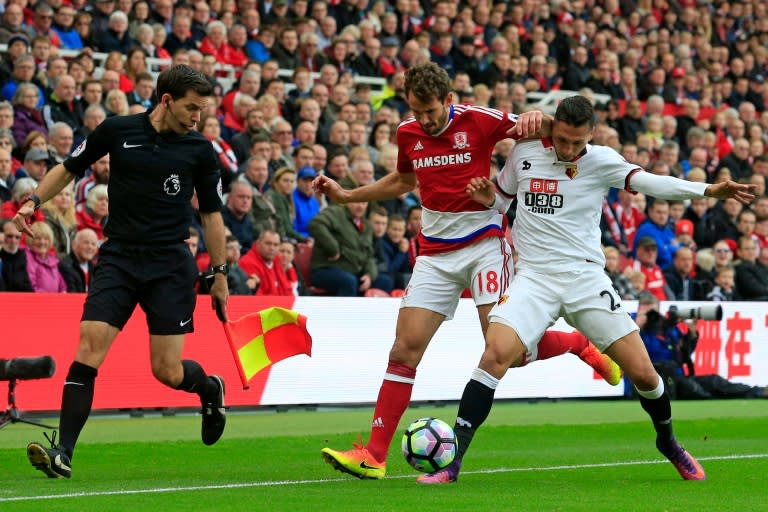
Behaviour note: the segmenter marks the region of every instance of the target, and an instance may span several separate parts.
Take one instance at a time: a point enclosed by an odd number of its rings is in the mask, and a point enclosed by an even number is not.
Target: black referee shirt
[[[222,208],[222,191],[217,159],[211,143],[197,132],[180,135],[172,132],[160,134],[153,128],[147,112],[142,114],[113,117],[105,120],[62,164],[70,172],[81,178],[88,167],[109,152],[110,158],[109,201],[109,216],[104,235],[110,239],[137,244],[156,244],[180,242],[188,238],[192,217],[191,201],[193,190],[197,190],[200,213],[220,212]]]

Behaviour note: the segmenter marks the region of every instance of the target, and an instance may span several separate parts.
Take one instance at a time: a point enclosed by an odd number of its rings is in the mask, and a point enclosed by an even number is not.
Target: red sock
[[[376,460],[380,462],[385,462],[388,450],[400,420],[409,404],[416,373],[416,369],[400,363],[389,361],[387,369],[378,397],[373,417],[370,439],[366,447]]]
[[[538,345],[538,355],[537,360],[543,360],[558,356],[569,352],[577,355],[588,346],[588,339],[578,331],[574,331],[569,333],[558,331],[554,331],[546,330]]]

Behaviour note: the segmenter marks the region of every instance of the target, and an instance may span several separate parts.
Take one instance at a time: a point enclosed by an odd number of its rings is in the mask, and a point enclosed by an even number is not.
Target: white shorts
[[[537,345],[545,330],[561,317],[587,337],[603,352],[615,341],[638,329],[635,323],[624,309],[611,281],[601,268],[595,265],[596,269],[590,270],[544,274],[523,270],[516,275],[512,284],[489,314],[489,321],[501,323],[513,328],[531,354],[537,354]]]
[[[482,305],[496,302],[501,292],[508,287],[514,273],[511,249],[504,238],[488,238],[458,250],[435,255],[418,257],[411,278],[403,296],[400,307],[417,307],[427,309],[445,315],[447,321],[453,317],[463,290],[469,287],[476,305]]]

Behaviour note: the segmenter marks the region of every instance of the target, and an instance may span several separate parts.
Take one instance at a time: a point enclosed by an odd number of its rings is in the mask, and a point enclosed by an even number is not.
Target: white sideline
[[[265,487],[316,484],[332,482],[355,481],[350,478],[337,478],[333,479],[293,480],[253,482],[199,486],[193,486],[106,491],[83,492],[49,495],[29,496],[19,496],[0,498],[0,503],[37,500],[51,500],[73,498],[125,495],[181,492]],[[465,475],[550,471],[572,470],[605,467],[612,467],[668,463],[666,460],[648,460],[646,461],[635,461],[573,465],[566,465],[543,467],[513,468],[500,468],[483,470],[467,471],[461,473]],[[730,455],[722,456],[698,457],[699,461],[718,461],[768,458],[768,453],[758,454]],[[414,475],[398,475],[386,478],[395,479],[416,478]]]

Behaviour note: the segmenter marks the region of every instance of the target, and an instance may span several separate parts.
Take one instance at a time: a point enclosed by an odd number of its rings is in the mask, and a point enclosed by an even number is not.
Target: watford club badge
[[[568,177],[569,179],[574,180],[578,173],[577,165],[574,163],[570,163],[565,165],[565,173]]]

